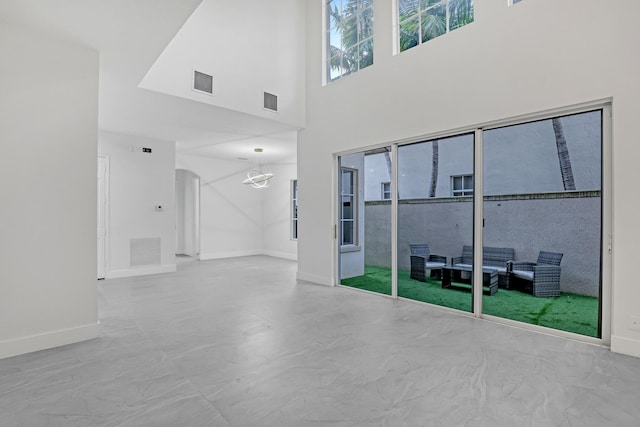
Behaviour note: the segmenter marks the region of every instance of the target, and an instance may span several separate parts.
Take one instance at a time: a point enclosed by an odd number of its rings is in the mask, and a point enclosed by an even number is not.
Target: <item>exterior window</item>
[[[330,82],[369,66],[373,64],[373,0],[326,0],[326,28],[327,48],[326,56],[327,68],[327,82]]]
[[[384,182],[382,183],[381,184],[381,197],[384,201],[385,200],[391,199],[391,183],[389,182]]]
[[[291,238],[296,241],[298,237],[298,196],[297,179],[292,180],[291,193]]]
[[[340,242],[341,246],[357,244],[357,214],[356,210],[357,202],[357,170],[346,168],[341,168],[341,196],[340,219]]]
[[[473,196],[473,175],[462,175],[460,176],[452,176],[451,180],[452,196]]]
[[[401,52],[428,41],[474,21],[474,7],[473,0],[398,0],[399,46]]]
[[[515,4],[520,2],[522,0],[512,0],[512,4]]]

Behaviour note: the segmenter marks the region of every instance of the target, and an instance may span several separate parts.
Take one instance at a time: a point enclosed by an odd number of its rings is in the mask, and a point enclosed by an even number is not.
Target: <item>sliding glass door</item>
[[[398,146],[398,259],[398,296],[465,311],[473,311],[472,261],[473,221],[474,134],[467,134],[445,138]]]
[[[489,254],[513,253],[507,265],[500,260],[500,279],[500,290],[496,295],[483,297],[483,313],[509,319],[594,337],[600,337],[601,256],[602,204],[602,111],[599,110],[488,130],[483,132],[483,172],[484,210],[483,247],[487,263]]]
[[[338,158],[339,215],[337,238],[339,246],[339,281],[342,285],[465,311],[607,340],[608,332],[603,336],[603,297],[607,302],[611,293],[603,287],[603,279],[610,270],[610,259],[602,249],[609,202],[603,204],[603,140],[610,131],[610,121],[604,113],[609,107],[494,127],[476,128],[466,133],[349,154]]]
[[[391,189],[392,161],[390,147],[341,156],[338,160],[339,168],[339,221],[337,234],[339,246],[339,284],[381,294],[392,295],[391,236]]]

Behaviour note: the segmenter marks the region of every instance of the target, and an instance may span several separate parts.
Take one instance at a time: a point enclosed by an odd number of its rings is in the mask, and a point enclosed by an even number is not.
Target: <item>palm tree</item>
[[[391,180],[392,174],[392,164],[391,160],[390,153],[388,150],[384,152],[384,153],[387,170],[389,177],[390,181]]]
[[[430,184],[430,188],[429,197],[432,198],[436,197],[436,190],[438,177],[439,157],[438,148],[439,150],[438,144],[438,140],[432,142],[432,170]]]
[[[474,9],[473,0],[428,0],[419,2],[415,0],[399,0],[399,24],[400,52],[430,40],[474,21]]]
[[[330,30],[338,33],[340,40],[340,46],[329,45],[329,65],[332,70],[337,70],[340,76],[345,75],[373,64],[373,13],[372,0],[345,0],[341,11],[336,4],[328,4],[328,10],[330,17]]]
[[[568,148],[562,125],[559,118],[552,118],[552,124],[554,132],[560,166],[560,170],[562,177],[564,189],[565,191],[572,190],[576,190]]]
[[[474,21],[474,4],[473,0],[449,0],[449,31],[450,31],[468,24]]]

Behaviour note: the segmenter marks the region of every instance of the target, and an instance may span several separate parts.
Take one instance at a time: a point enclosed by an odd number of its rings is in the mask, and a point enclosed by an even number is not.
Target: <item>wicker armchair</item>
[[[562,253],[557,253],[541,251],[540,252],[536,263],[530,262],[514,261],[507,264],[510,286],[531,293],[536,297],[551,297],[560,296],[560,277],[561,269],[560,265],[563,255]]]
[[[442,269],[446,264],[448,259],[444,256],[430,254],[429,245],[427,244],[410,244],[411,258],[411,271],[410,278],[421,281],[426,281],[426,270],[430,270],[431,277],[437,278],[441,278],[442,274]]]

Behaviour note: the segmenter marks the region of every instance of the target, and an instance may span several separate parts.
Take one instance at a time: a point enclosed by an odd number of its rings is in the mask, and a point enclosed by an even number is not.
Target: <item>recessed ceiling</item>
[[[178,152],[228,159],[251,156],[247,151],[261,145],[265,150],[265,156],[273,155],[272,162],[288,162],[295,158],[297,126],[217,106],[140,88],[139,84],[155,62],[186,22],[194,21],[189,17],[198,13],[201,0],[82,0],[3,0],[0,4],[0,20],[25,27],[100,51],[99,129],[176,142]],[[212,0],[204,0],[209,8],[225,4]],[[237,22],[228,22],[229,30],[235,31]]]
[[[266,134],[258,136],[250,136],[240,139],[236,139],[221,143],[220,142],[210,143],[206,140],[200,141],[191,141],[187,143],[178,142],[176,145],[176,153],[216,158],[226,160],[236,160],[243,159],[252,160],[256,159],[255,148],[262,148],[263,152],[259,154],[261,160],[271,163],[296,163],[296,143],[297,131],[287,131],[270,134]]]

